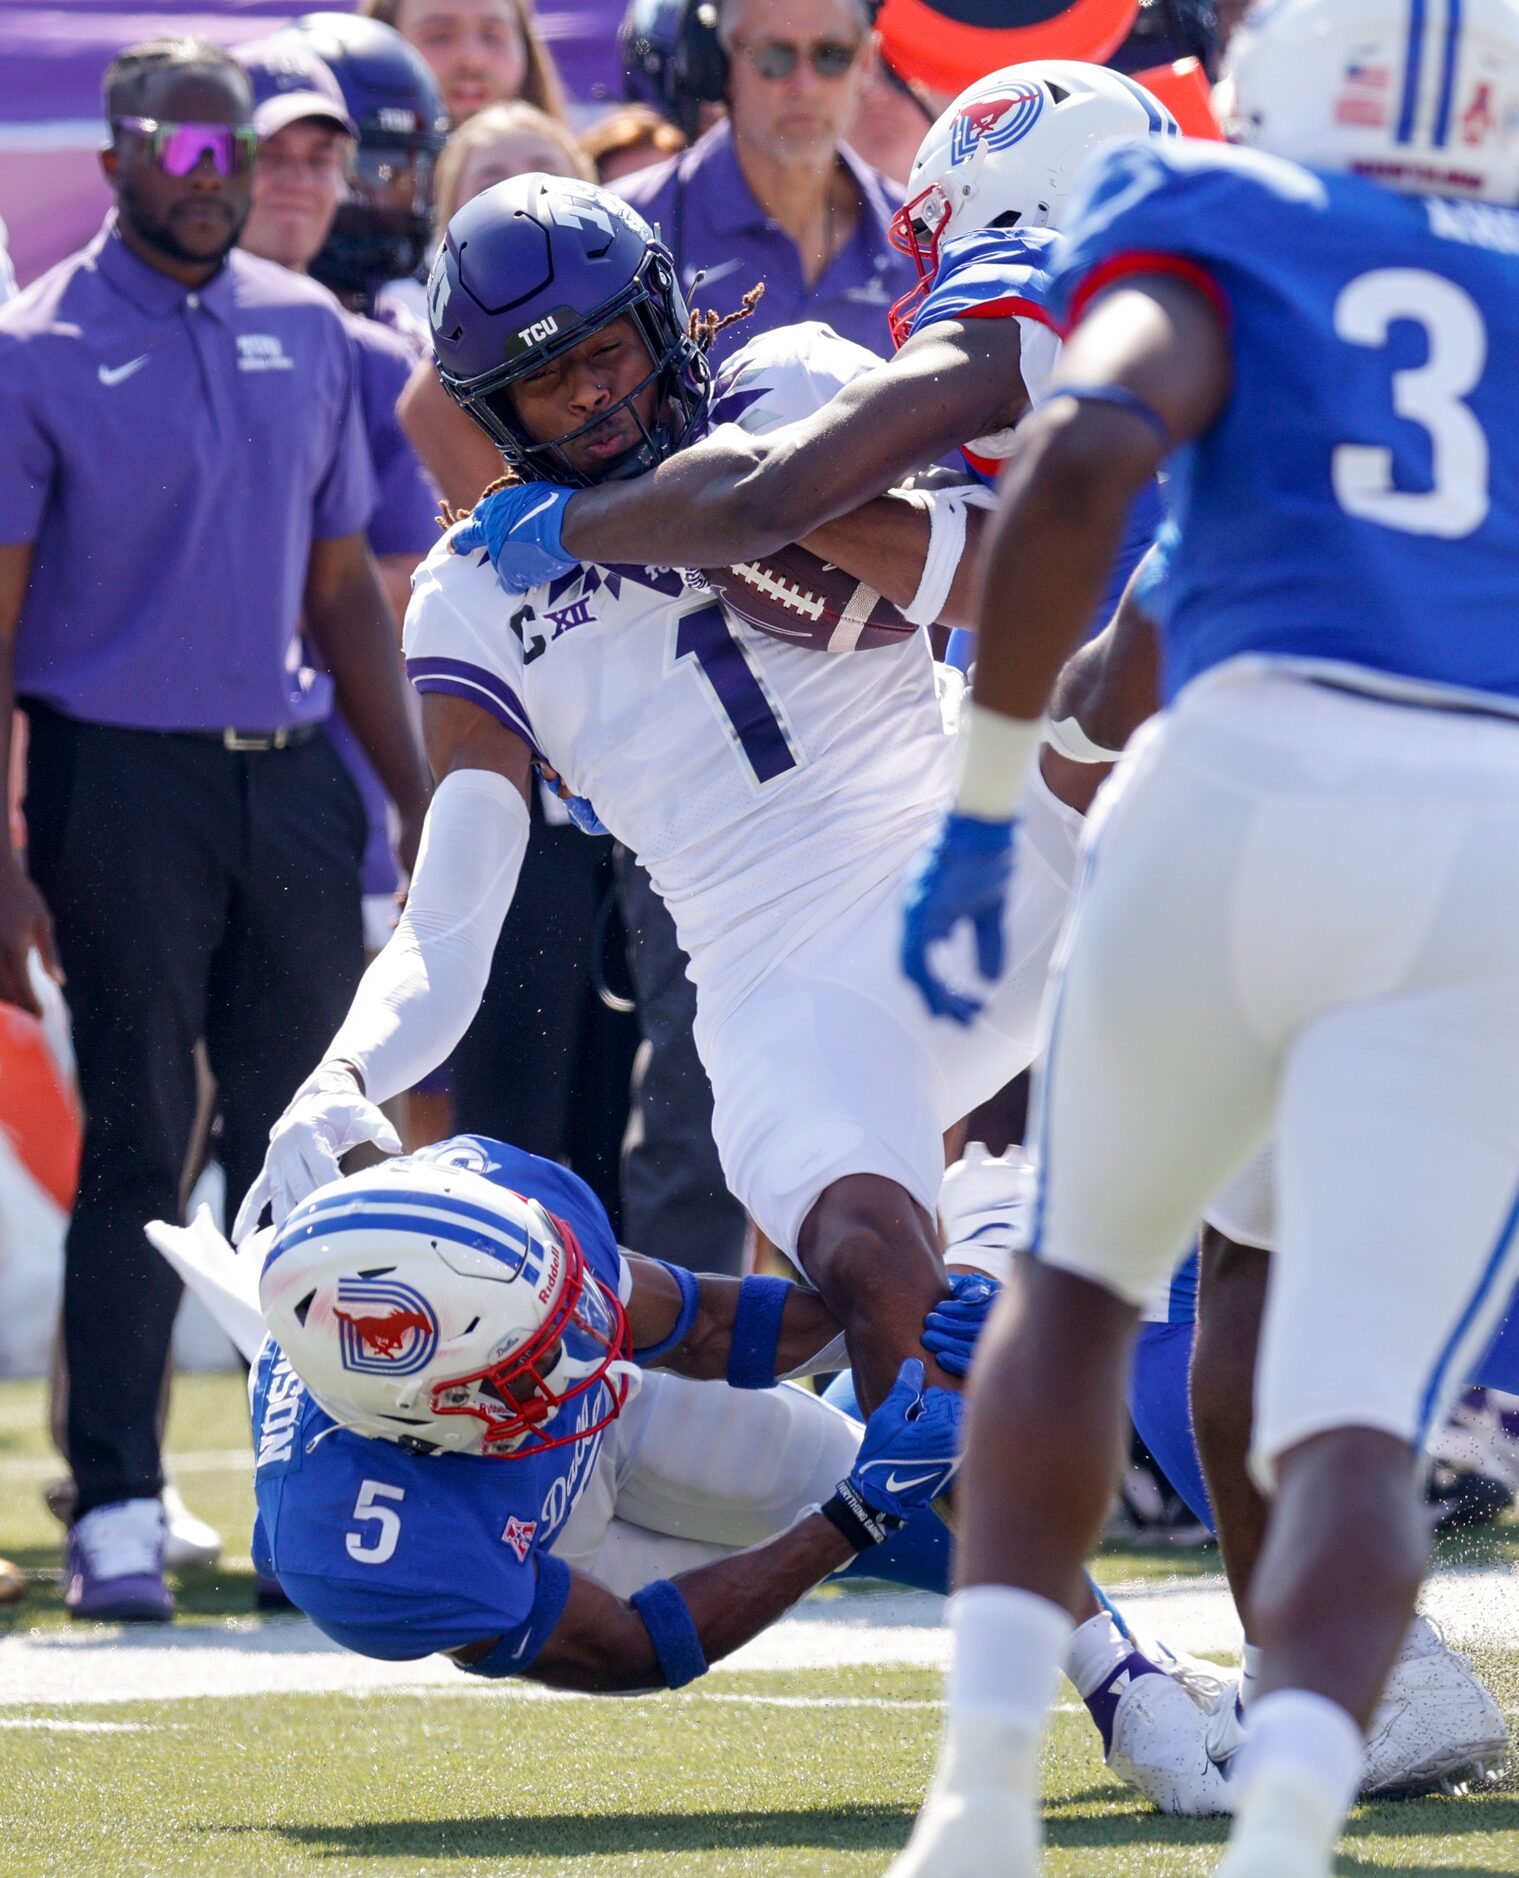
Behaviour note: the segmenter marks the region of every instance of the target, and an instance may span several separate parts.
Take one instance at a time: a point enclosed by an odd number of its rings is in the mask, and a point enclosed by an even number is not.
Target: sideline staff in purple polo
[[[885,357],[892,351],[886,311],[915,280],[911,263],[889,245],[888,224],[896,206],[894,185],[860,160],[843,142],[873,56],[867,0],[721,0],[717,35],[727,57],[726,118],[680,156],[624,179],[620,192],[653,224],[674,255],[683,289],[693,301],[727,314],[759,279],[766,291],[753,321],[733,330],[735,344],[757,331],[815,319]]]
[[[63,1333],[69,1381],[67,1443],[79,1499],[68,1543],[66,1602],[76,1616],[166,1618],[173,1606],[162,1577],[161,1464],[154,1419],[180,1287],[143,1238],[149,1217],[174,1217],[195,1103],[194,1044],[203,1037],[238,1139],[256,1145],[304,1070],[312,1036],[328,1034],[343,1014],[361,965],[359,866],[366,824],[357,794],[321,728],[335,695],[416,837],[427,796],[426,773],[407,718],[391,620],[362,537],[376,494],[356,405],[350,344],[329,295],[286,271],[232,250],[248,208],[254,141],[247,79],[222,51],[201,41],[168,38],[122,53],[105,76],[112,141],[102,159],[118,205],[100,236],[0,311],[0,738],[8,737],[12,695],[31,713],[28,790],[30,876],[0,843],[0,995],[28,1005],[27,942],[46,943],[50,908],[73,1017],[86,1124],[79,1196],[66,1247]],[[331,678],[304,665],[298,631],[302,618]]]

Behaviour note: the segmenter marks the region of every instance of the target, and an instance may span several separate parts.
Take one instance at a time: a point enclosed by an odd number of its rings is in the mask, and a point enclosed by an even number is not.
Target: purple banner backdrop
[[[71,0],[56,6],[26,4],[26,0],[0,0],[0,214],[8,225],[12,257],[23,285],[90,238],[110,204],[96,155],[104,134],[100,105],[100,80],[109,61],[122,47],[169,30],[200,34],[229,46],[263,36],[309,8],[281,0],[170,0],[152,9],[124,6],[120,0]],[[538,7],[539,22],[573,97],[584,107],[621,90],[615,36],[622,0],[582,0],[561,5],[545,0]],[[351,0],[336,0],[332,10],[351,11]]]

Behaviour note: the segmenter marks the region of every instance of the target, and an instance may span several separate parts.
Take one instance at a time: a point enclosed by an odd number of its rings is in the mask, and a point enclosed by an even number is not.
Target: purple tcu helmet
[[[707,406],[712,375],[703,350],[689,334],[689,316],[671,257],[639,215],[616,196],[584,182],[534,173],[506,180],[472,199],[451,220],[427,286],[429,316],[440,378],[449,394],[500,448],[522,478],[578,485],[642,474],[689,441]],[[511,395],[513,383],[580,344],[599,328],[624,315],[632,318],[649,353],[650,372],[626,398],[575,429],[547,442],[535,442],[517,420]],[[635,417],[643,440],[595,475],[573,468],[561,448],[625,406]],[[636,400],[653,383],[661,393],[649,424],[639,417]]]

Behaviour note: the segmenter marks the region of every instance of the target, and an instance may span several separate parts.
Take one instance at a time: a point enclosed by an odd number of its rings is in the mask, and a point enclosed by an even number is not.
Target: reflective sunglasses
[[[191,174],[206,155],[210,155],[216,173],[225,179],[251,168],[257,156],[258,138],[252,127],[212,123],[177,123],[127,115],[114,121],[114,129],[132,132],[148,141],[150,158],[164,173],[180,179]]]
[[[804,48],[788,42],[769,41],[754,45],[744,45],[742,49],[759,75],[770,82],[788,79],[794,73],[801,58],[805,56],[818,78],[838,80],[851,68],[860,51],[860,43],[829,41],[816,42]]]

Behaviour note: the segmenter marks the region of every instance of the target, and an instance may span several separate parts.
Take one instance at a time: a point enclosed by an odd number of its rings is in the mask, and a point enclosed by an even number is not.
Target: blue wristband
[[[682,1303],[675,1323],[669,1334],[660,1342],[642,1349],[635,1349],[632,1354],[634,1363],[646,1367],[659,1361],[682,1343],[689,1333],[699,1307],[699,1283],[695,1274],[683,1267],[656,1260],[676,1281],[681,1293]]]
[[[1107,404],[1138,418],[1147,424],[1157,436],[1164,449],[1169,452],[1175,445],[1169,426],[1153,406],[1125,387],[1114,385],[1062,385],[1050,389],[1039,402],[1041,406],[1062,397],[1068,397],[1080,402]]]
[[[789,1281],[776,1277],[752,1275],[743,1278],[733,1324],[726,1378],[728,1385],[736,1389],[764,1389],[774,1387],[777,1381],[776,1369],[782,1317],[793,1287]]]
[[[689,1606],[677,1586],[668,1579],[660,1579],[642,1588],[629,1599],[647,1629],[661,1670],[669,1687],[678,1689],[706,1673],[708,1665]]]

